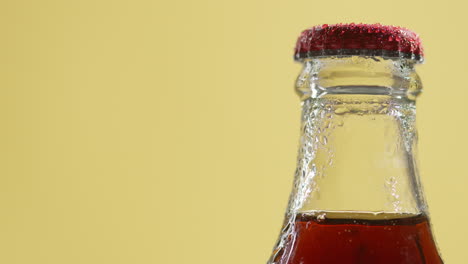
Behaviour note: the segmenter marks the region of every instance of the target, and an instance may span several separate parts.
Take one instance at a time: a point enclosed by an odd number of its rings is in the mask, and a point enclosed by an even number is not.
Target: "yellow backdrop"
[[[463,226],[468,214],[464,207],[468,197],[466,158],[468,126],[466,121],[468,90],[465,86],[467,72],[468,20],[465,1],[406,1],[343,0],[329,1],[204,0],[190,1],[95,0],[65,1],[2,0],[0,8],[0,264],[117,264],[121,263],[208,264],[265,263],[277,237],[292,184],[299,133],[299,100],[293,90],[293,83],[301,67],[292,60],[294,43],[300,31],[315,24],[343,22],[376,22],[406,26],[421,34],[426,50],[426,64],[418,68],[426,88],[418,103],[421,172],[437,239],[446,264],[466,263],[465,244],[468,232]]]

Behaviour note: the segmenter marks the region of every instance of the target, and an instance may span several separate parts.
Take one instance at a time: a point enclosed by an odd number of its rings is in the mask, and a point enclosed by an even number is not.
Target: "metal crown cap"
[[[403,58],[415,60],[419,62],[423,62],[423,49],[421,41],[419,37],[416,33],[405,28],[394,26],[387,26],[379,24],[351,24],[336,24],[332,25],[324,24],[307,29],[302,32],[298,39],[295,50],[295,59],[299,61],[308,58],[331,56],[380,56],[386,58]]]

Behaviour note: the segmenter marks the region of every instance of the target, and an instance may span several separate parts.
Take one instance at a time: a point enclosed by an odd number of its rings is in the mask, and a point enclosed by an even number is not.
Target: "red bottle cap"
[[[412,59],[422,63],[423,59],[423,48],[419,36],[415,33],[405,28],[393,26],[386,26],[378,24],[351,24],[319,25],[303,31],[298,39],[295,51],[295,60],[301,60],[307,58],[330,56],[350,56],[354,55],[361,56],[380,56],[386,58],[401,58]]]

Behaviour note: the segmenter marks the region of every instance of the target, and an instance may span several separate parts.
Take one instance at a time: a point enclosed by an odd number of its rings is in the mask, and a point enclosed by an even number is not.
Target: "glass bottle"
[[[406,29],[391,26],[356,24],[319,25],[303,32],[298,41],[295,58],[303,64],[303,69],[297,80],[296,89],[302,100],[302,126],[297,168],[294,183],[281,233],[268,264],[439,264],[443,262],[438,252],[430,227],[427,208],[418,174],[416,155],[415,101],[422,88],[420,79],[415,71],[415,65],[423,61],[423,53],[420,41],[416,34]]]

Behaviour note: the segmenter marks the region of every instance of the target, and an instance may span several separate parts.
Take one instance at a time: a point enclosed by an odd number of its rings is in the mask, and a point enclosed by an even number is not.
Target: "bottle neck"
[[[422,87],[420,79],[414,68],[416,62],[412,60],[402,59],[395,60],[376,57],[369,57],[351,56],[353,57],[335,58],[328,57],[304,61],[304,67],[296,82],[296,90],[302,100],[309,98],[318,98],[328,94],[355,94],[386,95],[394,97],[403,98],[414,101],[421,91]]]
[[[351,57],[344,59],[323,59],[305,62],[304,70],[299,77],[297,89],[303,98],[302,123],[302,131],[294,190],[289,204],[289,213],[294,214],[302,212],[330,212],[335,211],[410,214],[418,214],[425,213],[426,207],[420,185],[415,162],[416,135],[415,118],[416,110],[414,101],[421,88],[419,80],[410,62],[382,60],[358,57]]]

